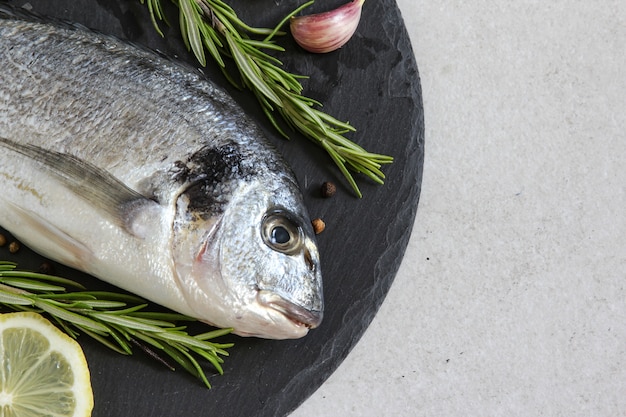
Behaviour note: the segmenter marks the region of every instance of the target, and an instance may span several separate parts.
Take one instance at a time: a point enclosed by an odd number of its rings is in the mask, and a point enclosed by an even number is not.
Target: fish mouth
[[[260,303],[280,313],[296,325],[300,327],[305,327],[309,329],[313,329],[319,326],[323,318],[323,311],[313,311],[307,309],[268,291],[259,291],[257,297]]]

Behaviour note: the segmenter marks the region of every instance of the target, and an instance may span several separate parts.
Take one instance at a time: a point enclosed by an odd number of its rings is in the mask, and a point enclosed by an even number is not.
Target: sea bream
[[[277,339],[301,337],[321,323],[323,312],[322,282],[319,257],[311,224],[293,173],[264,137],[261,131],[226,92],[205,79],[200,72],[128,43],[69,24],[43,22],[10,9],[0,7],[0,225],[41,254],[177,311],[219,327],[232,327],[235,334]]]

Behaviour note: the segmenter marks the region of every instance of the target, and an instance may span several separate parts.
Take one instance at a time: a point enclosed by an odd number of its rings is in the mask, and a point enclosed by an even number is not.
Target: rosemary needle
[[[310,1],[291,12],[273,29],[251,27],[241,20],[230,6],[221,0],[171,0],[179,8],[179,21],[184,42],[202,65],[206,65],[205,48],[218,64],[229,81],[235,85],[241,87],[226,70],[225,57],[234,62],[242,86],[252,91],[271,123],[283,137],[289,138],[278,122],[277,113],[288,126],[323,148],[335,163],[358,197],[363,196],[351,172],[360,173],[382,185],[385,177],[381,169],[382,165],[393,163],[393,157],[369,152],[346,138],[344,134],[357,131],[349,123],[340,121],[320,110],[321,103],[302,95],[303,87],[299,80],[306,77],[285,71],[280,61],[264,51],[285,51],[273,41],[275,36],[285,34],[279,30],[290,18],[314,2]],[[157,22],[165,19],[162,9],[161,0],[139,0],[147,4],[151,19],[159,34],[163,35]]]
[[[232,343],[215,343],[210,340],[229,334],[232,329],[220,329],[197,335],[189,335],[183,326],[177,326],[176,321],[194,321],[190,318],[176,313],[153,312],[143,311],[148,305],[140,298],[125,294],[97,291],[87,291],[79,284],[70,280],[50,275],[18,270],[16,263],[0,260],[0,307],[16,311],[30,311],[47,314],[58,326],[75,339],[81,333],[88,335],[113,350],[122,354],[132,354],[132,347],[137,346],[149,355],[172,369],[172,365],[161,356],[159,352],[168,356],[186,370],[198,378],[210,389],[210,384],[203,369],[198,361],[197,357],[207,360],[222,375],[223,356],[228,356],[226,349],[233,347]],[[66,291],[66,287],[73,287],[81,290],[70,292]]]

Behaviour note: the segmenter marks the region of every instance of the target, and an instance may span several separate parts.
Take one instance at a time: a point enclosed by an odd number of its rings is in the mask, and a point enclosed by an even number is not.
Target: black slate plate
[[[365,198],[356,199],[325,154],[315,146],[294,133],[291,143],[282,139],[272,130],[250,95],[232,89],[211,63],[206,75],[232,92],[238,102],[257,119],[294,169],[303,189],[310,214],[326,220],[327,230],[318,237],[323,266],[326,308],[323,325],[301,340],[274,341],[228,337],[236,343],[225,363],[223,376],[210,375],[211,391],[183,371],[171,372],[138,352],[132,357],[122,357],[86,337],[80,338],[90,365],[96,405],[93,416],[282,416],[290,413],[325,381],[342,361],[369,325],[393,281],[408,242],[418,203],[422,173],[424,142],[423,112],[418,72],[410,44],[399,10],[393,0],[365,2],[361,23],[356,34],[347,46],[336,52],[324,55],[312,55],[299,50],[288,35],[283,42],[288,51],[280,56],[289,70],[312,76],[304,82],[306,94],[323,102],[327,112],[343,120],[349,120],[359,131],[350,138],[372,151],[394,155],[395,163],[384,170],[388,178],[384,187],[363,179],[359,181]],[[193,58],[185,51],[176,27],[165,28],[166,41],[155,34],[144,6],[136,0],[14,0],[9,3],[19,6],[29,2],[34,12],[81,23],[88,27],[142,44],[195,65]],[[304,1],[296,0],[228,0],[244,20],[256,26],[271,26]],[[25,249],[12,256],[4,246],[0,251],[0,259],[17,260],[22,267],[36,269],[43,259]],[[55,264],[57,274],[85,282],[88,287],[109,288],[105,283]],[[319,196],[320,183],[329,180],[339,184],[339,193],[327,201]],[[346,0],[319,1],[308,11],[317,12],[338,6]],[[175,14],[170,14],[170,21],[176,22]]]

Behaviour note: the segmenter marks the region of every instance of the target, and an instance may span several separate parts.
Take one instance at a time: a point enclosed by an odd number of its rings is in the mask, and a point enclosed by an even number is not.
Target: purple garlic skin
[[[302,16],[292,17],[290,21],[290,27],[292,35],[297,43],[304,49],[313,53],[325,53],[333,51],[343,46],[352,37],[358,26],[360,19],[362,7],[365,0],[354,0],[333,10],[321,13]]]

